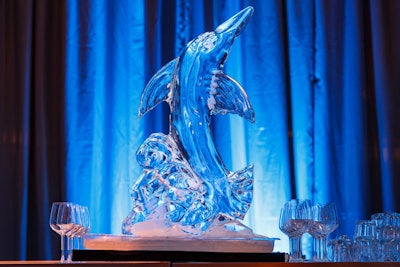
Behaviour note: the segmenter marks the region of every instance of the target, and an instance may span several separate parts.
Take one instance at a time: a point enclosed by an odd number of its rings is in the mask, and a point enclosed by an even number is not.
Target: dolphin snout
[[[218,26],[214,32],[218,34],[223,33],[234,33],[234,37],[237,37],[241,32],[244,27],[245,26],[252,15],[254,10],[253,7],[249,6],[238,13],[237,14]]]

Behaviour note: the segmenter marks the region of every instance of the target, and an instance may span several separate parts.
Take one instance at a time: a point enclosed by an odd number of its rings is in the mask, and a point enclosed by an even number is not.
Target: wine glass
[[[80,222],[82,227],[81,227],[80,231],[76,233],[76,237],[78,238],[77,247],[80,250],[82,238],[86,233],[90,231],[91,227],[90,220],[89,210],[87,206],[79,206]]]
[[[338,218],[337,211],[335,203],[331,202],[331,203],[322,204],[318,203],[312,207],[312,219],[311,226],[309,232],[314,239],[313,245],[314,249],[313,261],[317,261],[322,262],[329,261],[327,247],[327,243],[328,235],[338,228]]]
[[[76,204],[73,206],[74,218],[75,218],[74,225],[73,229],[66,234],[68,238],[70,248],[73,249],[75,248],[74,243],[75,237],[79,237],[80,234],[83,230],[83,219],[81,209],[82,208],[80,205]]]
[[[68,202],[54,202],[51,209],[49,221],[49,224],[52,230],[59,234],[61,238],[61,257],[60,262],[63,263],[72,262],[72,252],[70,244],[70,241],[68,236],[75,226],[75,215],[74,208],[75,204]]]
[[[311,215],[311,204],[310,200],[301,200],[293,199],[283,205],[285,206],[281,210],[279,223],[279,227],[281,231],[289,237],[289,262],[298,262],[303,261],[302,252],[301,238],[304,233],[307,232],[310,223]]]

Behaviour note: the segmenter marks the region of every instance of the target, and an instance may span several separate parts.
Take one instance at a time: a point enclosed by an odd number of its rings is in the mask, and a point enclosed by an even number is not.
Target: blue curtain
[[[47,91],[40,91],[40,84],[15,84],[6,79],[6,66],[14,57],[8,53],[0,65],[1,85],[0,114],[0,174],[6,174],[8,188],[13,185],[22,192],[14,197],[20,212],[10,217],[23,221],[17,230],[20,242],[15,244],[19,254],[0,254],[2,258],[57,258],[58,250],[53,248],[56,235],[45,225],[51,202],[58,200],[71,201],[90,206],[93,233],[121,233],[121,222],[131,209],[130,188],[142,171],[136,160],[135,151],[152,132],[168,132],[168,105],[161,105],[139,120],[137,114],[141,92],[152,75],[166,63],[176,57],[187,42],[206,31],[210,31],[243,8],[250,5],[255,9],[254,15],[234,45],[225,66],[225,72],[241,83],[247,92],[256,114],[256,122],[252,124],[235,115],[218,115],[213,117],[212,126],[215,141],[227,167],[233,171],[253,163],[255,167],[254,200],[244,222],[259,234],[282,239],[276,242],[275,251],[288,251],[287,238],[278,230],[279,209],[290,198],[308,198],[315,202],[336,201],[340,218],[340,228],[332,235],[347,234],[352,237],[355,221],[369,218],[373,212],[400,210],[399,178],[400,174],[400,127],[398,122],[400,111],[400,23],[400,2],[395,0],[323,0],[256,0],[252,1],[142,0],[67,0],[60,6],[47,1],[23,6],[33,17],[25,16],[27,29],[22,33],[37,42],[45,40],[43,27],[59,34],[60,38],[51,44],[62,49],[53,51],[64,65],[56,74],[44,76],[50,80],[59,77],[63,84],[50,84]],[[29,173],[22,156],[30,154],[22,149],[24,141],[19,145],[12,142],[11,131],[29,135],[23,126],[35,125],[35,131],[45,129],[53,136],[50,125],[63,125],[58,128],[57,139],[51,142],[40,134],[48,150],[62,148],[37,161],[43,165],[39,168],[58,175],[57,182],[49,178],[49,173],[37,172]],[[36,112],[36,120],[27,124],[12,124],[3,116],[14,108],[9,99],[20,99],[7,91],[6,87],[21,88],[27,102],[39,107],[45,102],[23,92],[36,92],[40,97],[55,91],[49,100],[60,104]],[[42,209],[39,220],[35,221],[46,249],[29,251],[33,246],[28,229],[28,200]],[[8,11],[22,10],[7,0],[0,0],[3,22],[7,22],[0,32],[1,37],[19,29],[8,25],[15,23]],[[29,55],[19,54],[18,59],[32,69],[32,63],[46,57],[46,50],[29,57],[33,52],[22,48]],[[9,153],[18,145],[21,162],[18,166],[10,165]],[[40,9],[46,14],[59,12],[61,16],[47,17],[46,28],[38,22]],[[35,192],[43,195],[39,200],[30,198],[32,179],[39,182]],[[44,60],[39,66],[47,66],[46,71],[53,70],[57,63]],[[33,137],[31,152],[45,145]],[[0,41],[1,49],[18,50]],[[10,196],[5,186],[0,188],[2,197]],[[17,118],[31,120],[30,112]],[[54,114],[46,120],[40,119],[42,114]],[[10,211],[1,207],[1,218]],[[21,76],[28,80],[27,72],[20,70]],[[25,42],[9,37],[1,40]],[[36,26],[34,31],[29,25],[33,20]],[[53,26],[51,18],[61,22]],[[58,155],[56,166],[52,155]],[[28,107],[23,102],[16,107]],[[39,70],[29,75],[39,75]]]

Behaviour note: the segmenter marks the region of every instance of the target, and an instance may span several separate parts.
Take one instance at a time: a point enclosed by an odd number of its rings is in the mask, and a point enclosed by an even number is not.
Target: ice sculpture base
[[[270,238],[259,236],[252,238],[188,238],[160,237],[152,238],[148,237],[144,238],[140,238],[127,235],[95,234],[89,234],[84,237],[84,245],[85,249],[105,250],[132,251],[183,251],[206,252],[238,252],[269,253],[273,251],[275,238]]]

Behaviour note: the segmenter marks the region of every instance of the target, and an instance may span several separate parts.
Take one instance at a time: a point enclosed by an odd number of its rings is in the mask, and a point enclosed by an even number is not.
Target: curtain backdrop
[[[162,104],[139,120],[137,114],[141,92],[152,75],[165,64],[177,56],[183,47],[200,33],[211,30],[249,4],[255,8],[254,16],[234,44],[224,71],[239,82],[247,92],[256,114],[256,122],[252,124],[235,115],[218,115],[213,117],[212,130],[221,156],[229,169],[235,171],[249,164],[255,165],[254,200],[244,222],[259,234],[282,239],[276,242],[275,251],[288,251],[288,239],[278,230],[279,208],[291,198],[308,198],[315,202],[335,201],[339,210],[340,228],[332,235],[345,234],[352,236],[355,222],[379,211],[400,211],[399,179],[400,175],[400,30],[400,1],[392,0],[325,0],[275,0],[240,1],[128,0],[70,0],[62,1],[40,0],[0,0],[0,214],[0,259],[57,259],[59,255],[59,238],[49,227],[48,220],[51,203],[55,201],[71,201],[90,206],[93,233],[121,233],[121,222],[131,209],[130,188],[142,171],[136,161],[135,151],[152,132],[168,132],[168,105]]]

